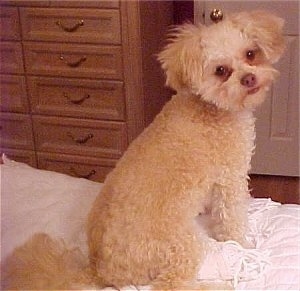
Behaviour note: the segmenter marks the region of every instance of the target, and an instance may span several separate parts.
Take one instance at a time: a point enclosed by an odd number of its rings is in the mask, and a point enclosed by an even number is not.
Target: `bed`
[[[101,189],[101,184],[84,179],[76,178],[59,173],[35,169],[25,164],[13,161],[3,156],[3,162],[0,166],[1,178],[1,260],[3,260],[12,252],[14,248],[22,244],[33,234],[37,232],[45,232],[55,238],[62,238],[69,247],[78,247],[87,257],[87,248],[84,227],[87,214],[96,196]],[[236,290],[300,290],[300,205],[274,203],[271,199],[252,198],[248,212],[249,218],[249,226],[247,232],[247,239],[253,244],[253,248],[245,249],[236,242],[228,241],[223,243],[210,239],[211,248],[198,274],[198,280],[215,281],[223,280],[232,282]],[[149,290],[149,286],[127,286],[121,290]],[[199,217],[198,222],[205,227],[205,217]],[[111,287],[104,290],[113,290]]]

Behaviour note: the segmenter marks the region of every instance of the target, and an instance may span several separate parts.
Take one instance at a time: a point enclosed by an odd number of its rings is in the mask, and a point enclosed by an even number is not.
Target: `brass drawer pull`
[[[73,26],[72,27],[68,27],[62,24],[62,23],[59,19],[57,22],[56,20],[56,25],[57,25],[63,30],[66,32],[72,32],[76,31],[79,27],[84,25],[84,20],[81,20]]]
[[[88,174],[84,175],[85,174],[80,174],[72,167],[70,167],[69,170],[73,175],[79,178],[82,178],[89,179],[94,175],[96,174],[96,170],[94,170],[94,169],[89,172]]]
[[[89,140],[93,138],[95,136],[91,133],[87,134],[85,137],[81,137],[77,138],[72,135],[72,133],[68,132],[67,134],[75,143],[80,144],[84,144]]]
[[[86,56],[81,57],[78,61],[72,62],[68,62],[63,55],[60,55],[60,60],[64,62],[64,63],[70,67],[77,67],[81,65],[81,63],[82,63],[87,60]]]
[[[63,92],[63,96],[70,102],[74,104],[79,105],[83,103],[86,99],[90,98],[90,95],[89,94],[85,94],[82,98],[78,99],[72,99],[67,93]]]

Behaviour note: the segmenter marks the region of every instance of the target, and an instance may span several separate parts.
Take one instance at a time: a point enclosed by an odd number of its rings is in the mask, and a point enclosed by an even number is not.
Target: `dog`
[[[184,289],[211,290],[223,288],[227,286],[197,282],[196,276],[207,249],[207,234],[200,230],[196,222],[198,214],[209,213],[211,217],[211,235],[218,241],[234,240],[245,246],[249,245],[244,236],[247,225],[247,210],[249,197],[248,178],[251,157],[253,153],[255,136],[253,111],[264,99],[278,73],[273,67],[284,51],[284,41],[282,33],[283,23],[282,19],[264,12],[255,11],[232,14],[219,23],[208,26],[186,24],[173,29],[169,42],[157,57],[166,75],[166,84],[177,92],[152,122],[129,147],[112,172],[108,175],[101,192],[94,202],[87,221],[87,234],[89,250],[89,266],[85,266],[84,259],[73,250],[43,234],[38,234],[14,252],[4,265],[4,289],[80,289],[84,285],[123,287],[129,285],[149,285],[154,289],[180,290]]]
[[[206,246],[204,237],[197,229],[195,218],[199,213],[210,212],[212,221],[212,236],[219,241],[234,240],[247,247],[244,235],[247,224],[247,211],[249,195],[248,184],[248,173],[253,152],[255,136],[253,110],[262,103],[273,81],[279,73],[271,66],[278,61],[284,50],[284,41],[282,33],[283,20],[275,16],[258,11],[234,14],[220,22],[207,27],[188,24],[178,27],[172,32],[170,42],[157,57],[166,75],[166,84],[177,92],[165,106],[152,123],[129,147],[115,168],[106,179],[101,193],[95,201],[88,219],[88,238],[91,266],[104,285],[118,287],[129,285],[151,285],[156,289],[213,289],[217,286],[207,286],[195,280],[198,268],[205,255]]]

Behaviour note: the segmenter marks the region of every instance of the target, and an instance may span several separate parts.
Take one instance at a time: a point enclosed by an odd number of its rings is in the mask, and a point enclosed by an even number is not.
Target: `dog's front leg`
[[[231,179],[231,183],[227,185],[215,184],[213,188],[211,210],[213,225],[213,229],[212,229],[214,238],[219,241],[234,240],[238,242],[245,247],[249,245],[245,238],[245,234],[247,223],[247,212],[249,200],[249,194],[247,180],[240,182],[232,183]]]

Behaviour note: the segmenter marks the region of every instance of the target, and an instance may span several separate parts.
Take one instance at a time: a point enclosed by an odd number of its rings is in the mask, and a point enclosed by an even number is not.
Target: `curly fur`
[[[94,286],[97,282],[97,278],[93,276],[93,273],[89,267],[87,260],[78,249],[71,249],[66,246],[62,240],[56,240],[45,234],[41,233],[37,233],[23,245],[16,248],[13,252],[5,261],[1,263],[1,290],[52,290],[81,289],[84,284],[88,286]]]
[[[221,241],[232,239],[246,245],[244,234],[246,223],[247,200],[249,196],[247,176],[254,147],[254,119],[251,111],[263,101],[266,92],[278,73],[271,66],[282,53],[284,47],[281,34],[282,20],[272,15],[260,19],[260,13],[243,13],[235,15],[221,23],[207,27],[198,27],[188,24],[180,27],[173,31],[173,39],[159,55],[159,59],[166,74],[168,85],[177,91],[177,95],[167,104],[153,122],[130,146],[112,173],[108,176],[101,194],[96,200],[89,216],[88,231],[90,258],[96,272],[106,285],[112,285],[119,287],[129,284],[151,284],[156,288],[169,288],[173,289],[190,288],[201,289],[206,288],[195,281],[196,273],[205,253],[205,241],[197,231],[194,218],[200,213],[209,210],[212,216],[214,237]],[[250,73],[256,76],[258,91],[241,84],[241,78]],[[225,80],[214,74],[216,66],[224,64],[232,69],[231,75]],[[246,59],[247,50],[254,50],[258,59],[250,61]]]
[[[246,12],[230,16],[222,22],[207,27],[188,24],[173,30],[171,41],[159,55],[158,59],[166,73],[167,84],[178,92],[168,103],[154,121],[130,146],[106,180],[101,193],[96,200],[90,212],[87,225],[90,264],[88,273],[81,266],[82,274],[79,278],[84,285],[87,281],[104,286],[151,285],[156,289],[191,289],[206,290],[224,288],[224,285],[207,285],[195,280],[198,269],[206,253],[207,237],[197,229],[195,218],[199,213],[210,212],[212,219],[212,235],[218,241],[235,240],[245,245],[244,233],[247,223],[246,214],[249,195],[248,184],[248,173],[255,140],[253,109],[262,102],[278,72],[271,65],[278,60],[283,51],[282,19],[264,13],[262,18],[260,12]],[[13,270],[14,264],[10,264],[7,284],[18,289],[25,280],[20,272]],[[38,282],[44,281],[40,269],[49,262],[49,254],[45,257],[41,250],[39,264],[34,260],[30,262],[35,267],[30,272],[38,272]],[[74,286],[74,271],[63,280],[62,286]],[[36,283],[36,286],[53,286],[58,277],[54,275],[52,280],[47,276],[44,285]],[[217,71],[220,66],[226,69],[227,74],[222,75]],[[255,52],[255,59],[246,56],[248,51]],[[31,285],[23,285],[33,287],[36,276],[31,275]],[[30,243],[31,251],[35,252],[37,245]],[[27,249],[17,250],[17,257]],[[63,266],[68,269],[68,264],[64,260]]]

